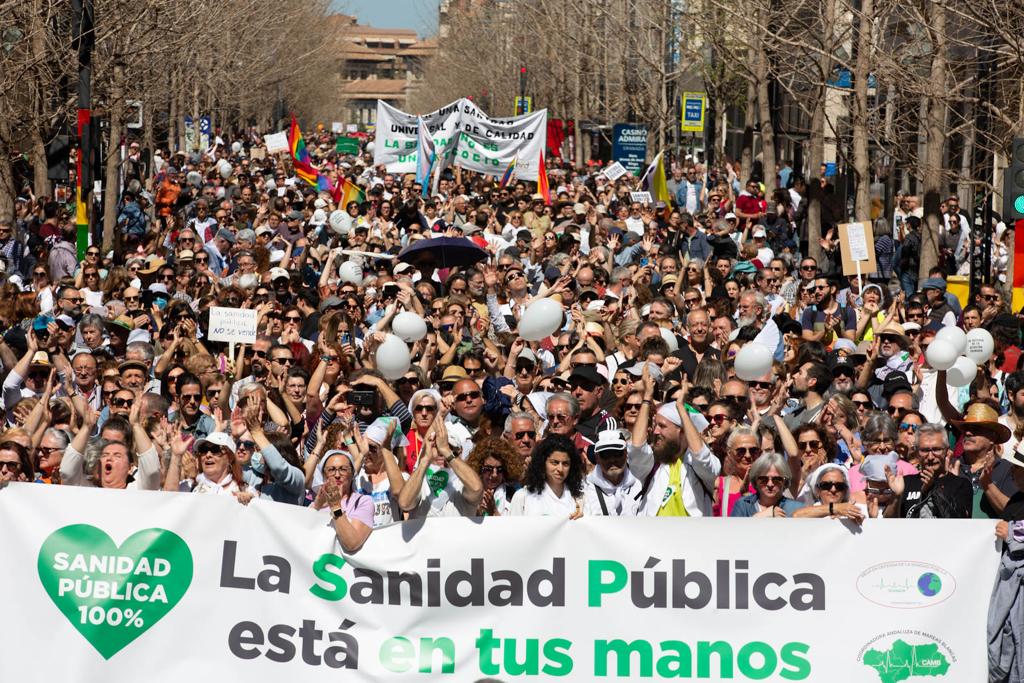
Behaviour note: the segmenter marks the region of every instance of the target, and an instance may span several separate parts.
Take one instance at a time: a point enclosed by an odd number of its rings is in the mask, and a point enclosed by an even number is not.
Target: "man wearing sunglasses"
[[[472,438],[478,430],[483,413],[484,402],[482,389],[473,378],[466,378],[458,381],[454,384],[452,394],[454,401],[451,411],[446,419],[446,424],[449,434],[458,439],[462,446],[462,456],[467,457],[473,446]]]
[[[588,516],[611,516],[634,517],[639,514],[639,503],[638,498],[643,483],[631,473],[627,465],[628,433],[615,429],[600,432],[593,448],[594,458],[597,464],[587,477],[584,486],[584,514]]]
[[[513,444],[518,456],[522,459],[524,467],[528,465],[538,438],[538,426],[535,418],[531,413],[520,411],[514,411],[506,418],[503,437]]]
[[[598,432],[617,429],[616,419],[601,407],[601,402],[607,388],[607,381],[597,370],[595,365],[585,365],[581,364],[574,368],[568,379],[572,394],[579,403],[580,411],[576,428],[582,436],[592,442],[596,441]]]

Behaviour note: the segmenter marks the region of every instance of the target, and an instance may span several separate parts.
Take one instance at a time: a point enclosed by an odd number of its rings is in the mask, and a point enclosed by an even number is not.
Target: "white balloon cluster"
[[[959,387],[968,386],[977,376],[977,367],[990,359],[994,350],[994,342],[990,333],[982,328],[977,328],[965,333],[962,329],[954,325],[947,325],[937,332],[935,338],[927,348],[926,357],[929,365],[936,370],[945,370],[947,374],[946,381],[950,386]]]

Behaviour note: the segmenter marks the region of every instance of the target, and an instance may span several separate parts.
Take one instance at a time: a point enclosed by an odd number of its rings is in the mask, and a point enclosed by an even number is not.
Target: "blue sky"
[[[381,28],[406,28],[416,30],[422,38],[436,33],[438,0],[335,0],[334,7],[337,11],[357,16],[359,23]]]

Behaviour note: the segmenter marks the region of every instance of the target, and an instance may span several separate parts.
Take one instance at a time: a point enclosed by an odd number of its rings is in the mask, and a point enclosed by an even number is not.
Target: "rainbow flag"
[[[320,176],[318,170],[308,163],[293,159],[293,165],[296,175],[302,180],[313,186],[320,186],[319,180]]]
[[[338,182],[334,187],[332,191],[332,198],[335,204],[339,209],[344,210],[351,201],[355,201],[360,204],[365,203],[365,193],[357,184],[349,180],[343,176],[339,176]]]
[[[513,177],[513,173],[517,162],[517,157],[514,157],[511,161],[501,177],[499,186],[503,188],[507,186],[511,181]]]
[[[306,148],[302,134],[296,119],[292,114],[290,127],[288,133],[288,139],[291,155],[293,160],[311,166],[311,158]]]
[[[550,205],[551,201],[550,192],[544,157],[543,147],[540,153],[537,183],[537,191],[542,197],[546,205]]]

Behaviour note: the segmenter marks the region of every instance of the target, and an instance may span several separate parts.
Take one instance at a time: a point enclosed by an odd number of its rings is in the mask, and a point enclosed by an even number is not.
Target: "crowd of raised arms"
[[[13,219],[0,219],[0,356],[6,424],[0,438],[0,481],[227,495],[246,505],[299,505],[324,510],[346,552],[371,542],[374,527],[427,516],[641,516],[829,518],[860,525],[867,518],[991,518],[1005,541],[1024,541],[1024,455],[1016,453],[1024,431],[1021,319],[1009,309],[1005,287],[1009,230],[996,229],[987,284],[969,297],[946,290],[949,277],[966,272],[972,247],[969,224],[954,195],[944,202],[937,267],[919,280],[922,220],[915,196],[900,195],[894,215],[879,215],[873,226],[877,272],[844,276],[837,224],[847,219],[828,178],[807,180],[782,163],[772,196],[763,196],[763,168],[708,167],[684,157],[669,163],[671,202],[641,204],[633,175],[612,182],[602,173],[549,161],[549,197],[537,193],[537,184],[446,169],[433,189],[374,165],[370,154],[342,156],[314,135],[310,146],[317,169],[336,183],[343,177],[362,192],[346,205],[296,178],[288,160],[259,150],[254,137],[191,155],[155,150],[148,164],[131,144],[112,249],[91,245],[78,259],[74,211],[48,197],[18,196]],[[256,341],[236,344],[210,339],[211,307],[255,310]],[[807,204],[812,191],[822,200],[822,239],[808,245]],[[934,358],[963,350],[963,333],[980,340],[983,354],[940,365]]]

